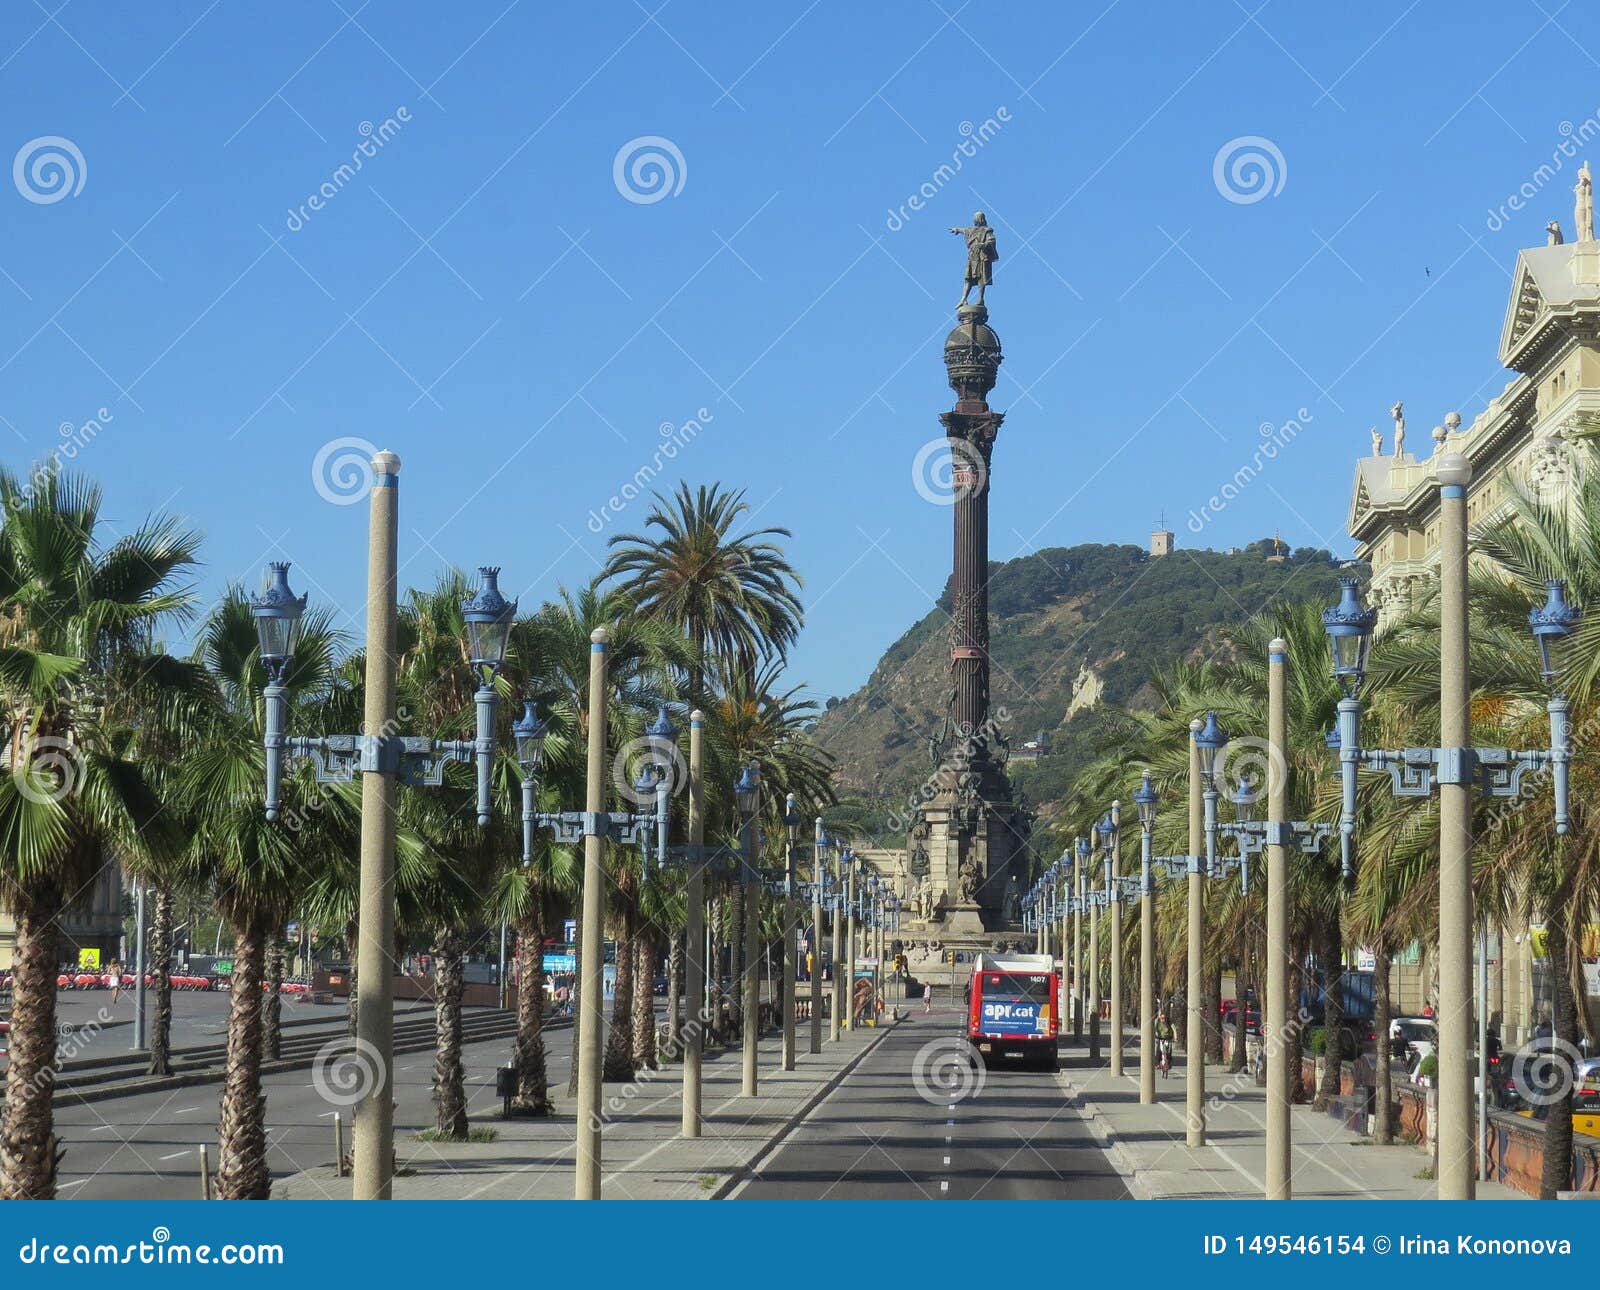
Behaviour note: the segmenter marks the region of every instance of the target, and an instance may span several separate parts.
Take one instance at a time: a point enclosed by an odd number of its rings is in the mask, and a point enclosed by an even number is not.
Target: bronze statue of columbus
[[[992,264],[999,258],[993,229],[988,225],[984,212],[974,212],[972,226],[950,228],[950,232],[961,235],[966,239],[968,253],[965,277],[965,289],[957,307],[967,305],[973,286],[978,288],[977,305],[984,305],[985,288],[992,283]]]

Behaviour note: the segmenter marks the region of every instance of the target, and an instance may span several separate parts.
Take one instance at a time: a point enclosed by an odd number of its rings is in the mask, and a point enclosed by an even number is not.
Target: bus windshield
[[[1038,1003],[1048,1003],[1053,1001],[1049,975],[1044,974],[1019,973],[983,973],[982,994],[985,999],[1025,1000]]]

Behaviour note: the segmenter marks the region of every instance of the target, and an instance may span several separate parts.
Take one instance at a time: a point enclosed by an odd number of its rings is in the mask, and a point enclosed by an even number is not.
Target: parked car
[[[1245,1029],[1247,1034],[1258,1036],[1261,1032],[1259,1009],[1248,1002],[1245,1008]],[[1222,1024],[1226,1027],[1233,1028],[1237,1027],[1238,1013],[1237,1006],[1233,1000],[1227,1000],[1222,1008]]]

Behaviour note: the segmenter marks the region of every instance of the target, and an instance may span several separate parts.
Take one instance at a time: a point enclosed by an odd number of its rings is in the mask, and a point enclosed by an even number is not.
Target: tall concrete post
[[[1088,990],[1088,1020],[1090,1040],[1090,1061],[1099,1061],[1101,1054],[1100,997],[1099,967],[1100,963],[1100,943],[1099,928],[1101,920],[1101,912],[1098,908],[1089,913],[1087,986]],[[1092,885],[1086,881],[1083,885],[1087,891]]]
[[[845,871],[836,858],[834,864],[834,890],[838,892],[834,902],[834,1002],[827,1018],[827,1038],[838,1041],[838,1033],[845,1023],[845,907],[842,902],[845,891]],[[834,856],[842,855],[842,851],[835,851]]]
[[[819,815],[815,821],[815,839],[812,875],[810,992],[811,1000],[810,1037],[809,1051],[813,1054],[821,1053],[822,1044],[822,1012],[823,916],[821,898],[823,879],[823,840],[825,836],[822,819]]]
[[[742,1069],[742,1096],[755,1097],[758,1093],[760,962],[760,928],[763,887],[758,875],[752,872],[748,875],[749,883],[746,891],[744,940],[745,948],[745,965],[743,986]],[[758,817],[754,816],[747,822],[747,862],[752,869],[759,865],[761,852]]]
[[[1265,1002],[1261,1012],[1263,1041],[1267,1056],[1267,1143],[1265,1191],[1266,1199],[1291,1200],[1291,1062],[1295,1080],[1299,1078],[1298,1025],[1289,1024],[1290,947],[1288,941],[1288,851],[1281,840],[1288,813],[1286,677],[1288,644],[1277,637],[1269,643],[1267,811],[1267,973]],[[1244,1003],[1239,1001],[1239,1035],[1242,1042]]]
[[[1082,930],[1083,917],[1082,904],[1085,891],[1084,874],[1084,862],[1075,850],[1073,863],[1074,889],[1075,899],[1072,914],[1072,951],[1073,1031],[1075,1040],[1082,1040],[1086,996],[1083,967]]]
[[[1155,935],[1154,882],[1150,869],[1154,839],[1141,827],[1140,962],[1140,1056],[1139,1097],[1141,1104],[1155,1104],[1156,1055],[1155,1050]]]
[[[702,1130],[702,1062],[705,1022],[705,867],[696,850],[689,870],[686,893],[687,1013],[684,1038],[681,1136],[698,1139]],[[697,708],[690,714],[690,748],[688,841],[691,848],[700,848],[704,839],[704,713]]]
[[[584,864],[580,919],[579,1017],[577,1021],[578,1099],[576,1109],[576,1146],[575,1199],[600,1199],[602,1042],[605,1028],[603,976],[604,956],[604,925],[607,890],[603,836],[592,833],[584,838]],[[607,732],[607,675],[609,632],[597,627],[591,634],[589,681],[587,694],[588,728],[586,810],[594,815],[604,811]]]
[[[848,1029],[853,1029],[854,985],[856,966],[858,929],[855,911],[856,884],[855,867],[852,862],[842,888],[847,894],[848,902],[845,943],[846,947],[846,961],[843,988],[845,1013],[841,1023]]]
[[[788,1071],[796,1070],[797,1052],[796,958],[797,924],[794,890],[797,879],[794,840],[791,836],[793,829],[786,825],[785,842],[785,887],[782,905],[782,1023],[781,1070]],[[793,795],[789,795],[786,816],[794,817]]]
[[[1440,482],[1440,747],[1466,753],[1456,774],[1448,766],[1440,772],[1440,868],[1438,1054],[1438,1198],[1446,1200],[1475,1198],[1474,1088],[1470,1058],[1472,1022],[1472,913],[1471,860],[1473,841],[1467,582],[1467,489],[1472,466],[1463,455],[1449,452],[1441,457],[1435,470]]]
[[[357,973],[361,994],[357,1018],[357,1051],[376,1068],[372,1084],[353,1110],[353,1194],[356,1199],[391,1199],[393,1164],[393,1073],[394,871],[397,769],[385,769],[383,761],[363,767],[358,906]],[[384,450],[372,458],[374,474],[370,513],[363,732],[371,736],[392,736],[395,722],[396,604],[399,457]]]
[[[1186,1010],[1187,1020],[1185,1043],[1186,1089],[1186,1140],[1189,1147],[1204,1147],[1206,1140],[1204,1046],[1205,1042],[1204,935],[1204,884],[1206,879],[1199,867],[1205,863],[1203,812],[1203,787],[1198,736],[1203,724],[1198,718],[1190,722],[1189,775],[1189,852]]]
[[[1111,944],[1110,949],[1110,1011],[1111,1074],[1118,1077],[1123,1075],[1123,1046],[1122,923],[1122,904],[1115,881],[1112,887],[1112,901],[1110,919]],[[1111,811],[1113,826],[1111,849],[1113,879],[1120,876],[1120,801],[1113,801]]]

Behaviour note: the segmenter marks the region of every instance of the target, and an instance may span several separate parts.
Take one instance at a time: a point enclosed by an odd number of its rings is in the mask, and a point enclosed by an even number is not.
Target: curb
[[[1104,1152],[1126,1184],[1133,1199],[1140,1200],[1153,1200],[1152,1193],[1140,1177],[1138,1167],[1124,1150],[1115,1134],[1103,1124],[1101,1116],[1095,1106],[1076,1090],[1070,1079],[1063,1075],[1060,1081],[1070,1106],[1084,1124],[1098,1147]]]
[[[824,1098],[831,1094],[856,1067],[900,1024],[898,1020],[876,1028],[879,1033],[848,1062],[818,1088],[809,1099],[790,1116],[752,1157],[726,1178],[717,1188],[703,1199],[721,1200],[752,1176],[762,1162],[769,1157]]]

